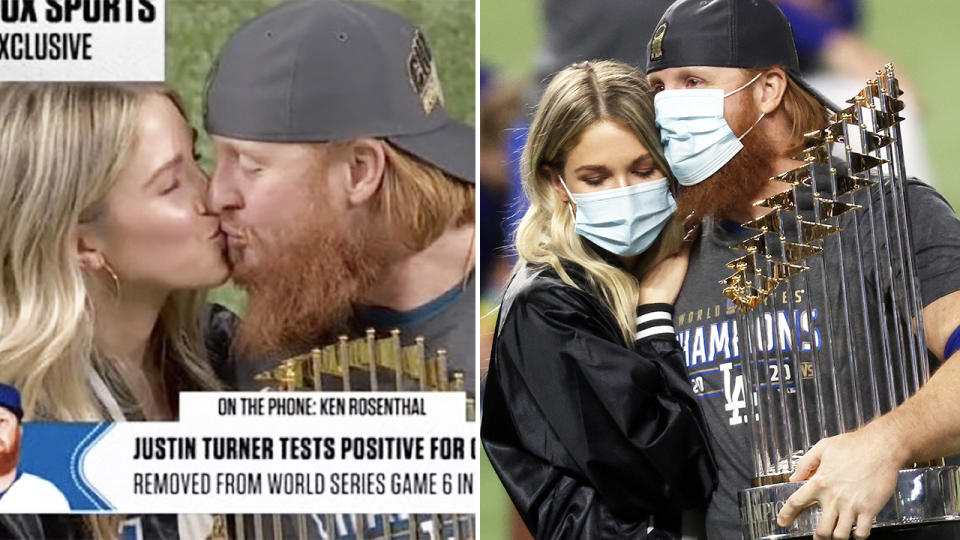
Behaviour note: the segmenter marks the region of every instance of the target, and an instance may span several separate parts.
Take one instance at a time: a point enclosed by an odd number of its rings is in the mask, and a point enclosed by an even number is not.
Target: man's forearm
[[[923,462],[960,452],[960,414],[943,414],[949,411],[960,411],[960,352],[952,355],[916,393],[897,408],[871,422],[866,428],[878,432],[877,444],[896,444],[903,450],[897,454],[902,457],[901,467],[912,463]]]

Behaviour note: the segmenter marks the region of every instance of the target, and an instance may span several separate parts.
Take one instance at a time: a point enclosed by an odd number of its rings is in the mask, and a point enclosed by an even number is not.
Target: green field
[[[200,129],[199,149],[205,169],[212,172],[213,154],[209,139],[202,130],[202,110],[203,90],[209,69],[219,49],[233,31],[248,20],[281,2],[277,0],[166,0],[166,81],[183,96],[191,123]],[[455,117],[472,125],[475,120],[475,21],[473,0],[373,0],[373,2],[401,13],[421,28],[427,37],[436,59],[448,110]],[[238,312],[243,311],[243,295],[228,285],[212,292],[212,298]]]
[[[863,9],[862,34],[868,43],[889,57],[899,71],[906,73],[920,91],[919,98],[925,124],[925,132],[937,188],[955,207],[960,206],[960,182],[953,179],[952,159],[956,150],[955,126],[960,125],[960,107],[955,104],[952,93],[960,84],[960,64],[949,38],[956,31],[952,24],[960,18],[960,4],[954,0],[923,0],[912,2],[897,0],[871,0],[860,2]],[[531,73],[534,54],[542,33],[538,0],[479,0],[479,53],[481,61],[501,69],[513,80],[520,80]],[[907,109],[902,115],[909,121],[910,113]]]
[[[960,4],[954,0],[922,0],[911,2],[899,0],[870,0],[861,2],[864,12],[862,33],[868,43],[889,56],[900,72],[905,71],[922,93],[919,97],[925,124],[925,133],[937,188],[957,210],[960,205],[960,182],[955,179],[951,160],[955,155],[958,136],[955,129],[960,123],[960,107],[954,103],[953,91],[960,83],[960,66],[950,37],[955,31],[954,22],[960,19]],[[481,62],[499,68],[509,80],[520,81],[531,74],[534,55],[541,36],[540,8],[538,0],[480,0],[477,16],[479,20],[478,45]],[[488,463],[484,461],[481,472],[481,505],[480,538],[484,540],[501,540],[509,537],[510,503]],[[911,112],[905,110],[903,116],[909,120]]]

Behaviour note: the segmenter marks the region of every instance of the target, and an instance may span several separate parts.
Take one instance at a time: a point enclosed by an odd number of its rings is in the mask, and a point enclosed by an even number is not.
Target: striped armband
[[[673,325],[673,305],[664,303],[643,304],[637,308],[637,323],[635,340],[640,340],[653,337],[668,338],[675,338],[675,331]]]

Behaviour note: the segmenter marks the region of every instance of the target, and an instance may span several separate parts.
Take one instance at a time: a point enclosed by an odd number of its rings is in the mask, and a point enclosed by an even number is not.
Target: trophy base
[[[874,527],[914,526],[949,521],[960,520],[960,466],[940,466],[900,470],[895,493],[877,516]],[[803,482],[790,482],[779,484],[750,488],[739,493],[743,539],[752,540],[767,540],[793,538],[813,535],[821,515],[821,507],[815,506],[804,511],[790,527],[778,527],[776,516],[788,498],[802,486]]]

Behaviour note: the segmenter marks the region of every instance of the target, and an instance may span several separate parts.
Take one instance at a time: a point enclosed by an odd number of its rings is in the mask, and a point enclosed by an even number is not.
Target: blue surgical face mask
[[[669,189],[669,184],[666,178],[624,187],[583,194],[572,194],[561,177],[560,181],[570,198],[576,204],[575,229],[578,234],[605,250],[618,255],[631,256],[645,251],[655,240],[676,209],[676,203]]]
[[[763,112],[746,132],[737,138],[724,118],[724,99],[746,88],[763,74],[759,74],[749,82],[737,89],[725,94],[719,89],[700,89],[664,90],[656,94],[654,100],[657,125],[660,129],[666,160],[679,183],[684,186],[694,185],[708,178],[734,157],[743,147],[741,141],[763,117]]]

